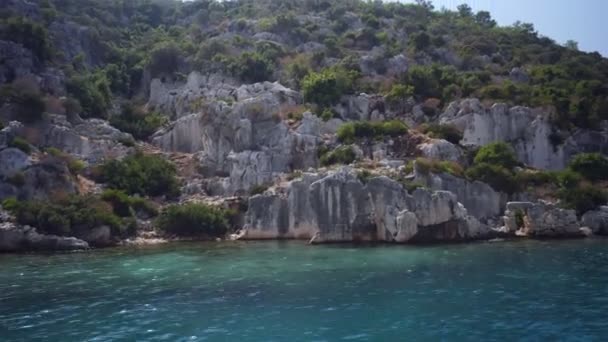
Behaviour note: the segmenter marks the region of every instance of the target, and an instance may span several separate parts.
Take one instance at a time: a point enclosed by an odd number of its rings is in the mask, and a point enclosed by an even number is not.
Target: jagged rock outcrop
[[[448,191],[456,195],[458,201],[466,207],[469,214],[481,220],[484,220],[500,216],[504,211],[507,197],[491,188],[488,184],[478,181],[472,181],[449,174],[445,173],[438,174],[422,172],[416,165],[414,168],[414,181],[420,183],[433,190],[443,190]]]
[[[608,206],[603,206],[596,210],[589,211],[581,217],[581,226],[590,228],[594,234],[603,235],[608,235]]]
[[[10,41],[0,40],[0,60],[3,60],[0,64],[0,84],[2,84],[30,75],[35,71],[36,67],[35,59],[31,51],[25,48],[21,45]]]
[[[27,226],[21,227],[9,222],[0,222],[0,253],[13,252],[36,251],[67,251],[89,249],[88,243],[82,240],[72,237],[63,237],[52,235],[39,234],[34,228]]]
[[[579,129],[561,144],[556,145],[551,138],[554,131],[549,119],[549,114],[543,111],[519,106],[509,108],[506,104],[496,103],[490,109],[483,107],[478,99],[465,99],[450,104],[446,110],[440,117],[440,122],[453,125],[463,131],[462,145],[482,146],[495,141],[505,141],[511,143],[515,150],[520,161],[529,166],[541,169],[559,170],[564,168],[573,156],[582,152],[595,152],[608,153],[608,131],[594,131]]]
[[[38,145],[42,147],[53,147],[93,164],[109,159],[121,158],[128,154],[131,149],[122,143],[126,141],[133,141],[132,136],[113,127],[106,121],[99,119],[91,119],[83,120],[73,123],[68,121],[65,116],[57,115],[50,115],[50,121],[42,125],[40,129],[40,134]]]
[[[0,150],[0,178],[5,177],[10,177],[14,175],[27,167],[31,165],[31,161],[28,155],[22,151],[18,149],[14,148],[8,148],[6,149]]]
[[[462,161],[463,156],[461,150],[455,145],[445,140],[441,139],[432,139],[418,146],[418,147],[421,152],[422,156],[430,159],[441,160],[446,160],[451,161],[458,162]]]
[[[584,233],[577,219],[576,211],[559,208],[552,204],[541,202],[534,203],[530,202],[508,202],[504,218],[505,228],[508,233],[514,233],[521,236],[544,237],[570,237],[583,236]]]
[[[221,181],[222,194],[230,194],[248,190],[253,186],[269,182],[278,174],[306,168],[318,166],[317,149],[320,139],[320,122],[311,114],[305,115],[299,128],[294,131],[279,116],[281,106],[293,106],[302,102],[299,94],[277,83],[264,82],[232,88],[226,84],[235,103],[230,104],[218,99],[217,94],[202,91],[192,96],[188,86],[175,94],[171,100],[151,99],[149,104],[172,108],[180,115],[188,105],[182,103],[203,98],[214,99],[200,112],[182,116],[170,126],[158,132],[152,138],[152,143],[167,151],[198,152],[199,158],[207,175],[230,175],[227,179]],[[194,72],[189,78],[189,83],[202,80]]]
[[[344,120],[356,120],[363,121],[376,120],[381,120],[385,119],[386,109],[384,99],[381,95],[370,95],[363,93],[358,95],[351,95],[343,96],[339,104],[333,107],[336,113]]]
[[[250,198],[245,227],[241,234],[241,239],[264,239],[287,238],[310,239],[314,243],[353,241],[422,242],[447,240],[451,241],[481,238],[491,235],[492,231],[467,214],[466,209],[456,200],[456,196],[449,192],[441,191],[431,192],[420,188],[410,195],[400,184],[386,177],[374,177],[364,185],[351,168],[344,168],[327,174],[305,174],[302,179],[292,181],[285,187]]]

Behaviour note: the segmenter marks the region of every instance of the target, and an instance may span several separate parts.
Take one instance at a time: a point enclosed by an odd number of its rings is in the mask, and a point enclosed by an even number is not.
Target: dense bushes
[[[96,72],[96,73],[81,75],[76,75],[70,78],[66,83],[66,88],[68,92],[73,98],[77,100],[82,110],[82,116],[86,118],[90,117],[107,118],[107,110],[110,105],[111,94],[109,82],[103,72]]]
[[[326,69],[318,73],[314,72],[307,75],[302,81],[301,86],[305,100],[323,107],[330,106],[338,102],[342,95],[352,92],[354,83],[357,77],[357,73],[353,71],[349,71],[339,68]]]
[[[463,137],[462,133],[459,129],[452,125],[438,124],[425,124],[420,126],[420,131],[425,134],[433,138],[446,140],[454,144],[459,144]]]
[[[21,44],[26,48],[32,51],[35,56],[41,61],[45,61],[51,57],[51,49],[47,31],[43,26],[24,17],[11,17],[6,20],[0,21],[0,39],[5,40],[9,40]]]
[[[394,137],[407,133],[408,129],[406,124],[398,120],[392,120],[390,121],[381,122],[359,121],[346,123],[339,127],[337,134],[338,139],[342,142],[351,143],[358,138],[378,138],[387,136]]]
[[[484,163],[501,166],[505,168],[510,169],[518,165],[519,163],[515,154],[511,146],[506,143],[502,142],[494,142],[496,143],[491,143],[480,148],[475,157],[474,162],[476,164]]]
[[[162,75],[173,75],[178,69],[181,59],[181,52],[179,47],[174,42],[165,42],[160,44],[153,49],[150,54],[150,60],[148,66],[152,77],[158,77]]]
[[[32,146],[30,145],[28,141],[20,137],[15,137],[9,142],[8,146],[14,148],[16,148],[27,154],[31,154],[32,150]]]
[[[101,199],[111,204],[115,214],[121,217],[133,217],[138,215],[136,214],[142,214],[149,217],[153,217],[158,215],[158,209],[149,201],[139,197],[133,197],[128,195],[122,191],[109,189],[101,193]]]
[[[14,119],[26,123],[33,123],[42,119],[45,109],[45,104],[44,99],[37,86],[33,80],[19,79],[21,80],[15,80],[12,84],[3,86],[0,89],[0,103],[6,101],[15,105]]]
[[[253,53],[247,52],[242,54],[236,59],[229,60],[227,68],[231,73],[239,78],[243,81],[249,83],[253,83],[267,81],[271,79],[273,74],[273,64],[269,59],[258,53]]]
[[[101,165],[97,171],[97,176],[100,181],[107,184],[110,188],[122,190],[129,194],[135,194],[153,196],[161,196],[176,197],[179,193],[179,184],[176,175],[176,169],[174,165],[161,157],[152,155],[145,155],[141,153],[137,153],[122,160],[113,160]]]
[[[578,186],[575,188],[565,188],[560,190],[559,197],[564,207],[576,210],[577,214],[581,215],[588,211],[593,210],[602,205],[605,205],[608,201],[608,196],[606,192],[592,185],[584,184]]]
[[[3,208],[11,212],[16,217],[18,224],[34,226],[41,233],[52,234],[62,236],[76,236],[83,234],[94,228],[105,225],[110,227],[114,236],[123,236],[134,233],[133,220],[123,220],[114,213],[110,204],[94,196],[79,196],[73,195],[63,198],[55,199],[51,201],[31,201],[21,202],[11,199],[3,201]]]
[[[507,144],[503,142],[497,142],[486,145],[479,149],[474,159],[474,165],[466,171],[466,176],[471,179],[479,180],[488,184],[498,191],[509,193],[513,193],[518,191],[519,187],[512,169],[519,164],[515,155],[511,147]]]
[[[133,105],[128,105],[124,107],[121,115],[113,116],[111,117],[110,122],[113,126],[125,132],[131,133],[135,138],[143,140],[146,139],[158,130],[161,126],[167,122],[167,118],[156,112],[147,112],[141,107]]]
[[[320,160],[321,165],[326,166],[337,164],[341,164],[348,165],[354,162],[357,158],[356,154],[354,150],[351,146],[342,146],[337,148],[332,151],[326,151],[321,155]]]
[[[507,193],[513,193],[517,191],[518,185],[512,172],[501,165],[498,165],[481,162],[482,163],[477,163],[466,171],[466,175],[468,178],[478,180],[486,183],[496,190]]]
[[[464,175],[464,171],[462,167],[456,162],[450,161],[442,161],[424,158],[416,158],[416,166],[417,170],[423,174],[429,174],[430,172],[437,173],[446,173],[461,177]]]
[[[187,203],[189,204],[174,205],[166,207],[155,222],[158,229],[167,234],[179,236],[192,237],[221,237],[227,233],[229,226],[229,212],[221,209],[201,204]]]
[[[572,161],[569,164],[569,168],[573,171],[578,173],[590,181],[608,180],[608,158],[598,153],[583,153],[574,157]]]

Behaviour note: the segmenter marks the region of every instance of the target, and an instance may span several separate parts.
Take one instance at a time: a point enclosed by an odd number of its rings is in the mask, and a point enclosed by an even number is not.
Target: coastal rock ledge
[[[310,239],[311,243],[320,243],[362,241],[374,241],[399,243],[414,242],[455,241],[491,238],[498,233],[468,214],[463,205],[459,203],[453,193],[445,191],[431,191],[423,189],[417,189],[410,194],[401,184],[387,177],[381,176],[365,180],[360,178],[352,168],[345,167],[325,174],[308,173],[298,179],[250,198],[245,225],[237,238],[246,240],[265,239]]]

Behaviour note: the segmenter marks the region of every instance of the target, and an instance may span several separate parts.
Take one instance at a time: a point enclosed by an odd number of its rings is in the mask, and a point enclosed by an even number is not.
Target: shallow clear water
[[[482,243],[425,247],[397,246],[358,247],[350,246],[309,246],[298,242],[209,243],[182,244],[136,249],[118,249],[58,255],[0,255],[0,340],[93,341],[129,340],[172,341],[320,341],[353,340],[395,341],[450,340],[606,340],[608,333],[608,240],[577,240],[573,241]]]

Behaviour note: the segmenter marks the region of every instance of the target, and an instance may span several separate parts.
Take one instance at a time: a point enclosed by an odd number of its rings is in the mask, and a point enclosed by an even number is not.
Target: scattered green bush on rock
[[[433,138],[439,139],[443,139],[453,144],[459,144],[463,137],[462,133],[459,129],[452,125],[438,124],[423,124],[420,128],[421,132]]]
[[[156,221],[156,225],[160,231],[170,235],[189,237],[220,237],[225,235],[229,228],[229,212],[225,210],[202,204],[188,203],[189,204],[172,205],[164,209]]]
[[[491,143],[480,148],[475,157],[474,162],[475,164],[479,164],[483,163],[500,166],[507,169],[511,169],[519,164],[516,156],[511,146],[506,143],[502,142],[494,142],[496,143]]]
[[[334,68],[330,69],[324,69],[323,71],[310,73],[303,78],[301,86],[305,100],[323,107],[327,107],[335,104],[340,100],[341,96],[346,94],[352,91],[354,82],[357,77],[357,73],[353,71],[348,71],[341,68]]]
[[[119,190],[107,189],[101,195],[101,199],[111,204],[115,214],[121,217],[130,217],[135,216],[139,212],[143,212],[146,216],[153,217],[158,215],[158,210],[151,202],[143,198],[137,197],[131,197],[124,192]]]
[[[179,195],[179,184],[176,174],[176,168],[172,163],[158,156],[152,155],[146,155],[142,153],[138,153],[120,160],[112,160],[105,163],[99,168],[98,173],[99,181],[107,184],[110,188],[124,191],[129,194],[135,194],[151,196],[162,196],[175,197]]]
[[[363,121],[349,122],[344,124],[338,128],[337,135],[340,142],[351,143],[356,139],[365,138],[379,138],[387,136],[390,137],[396,137],[408,133],[408,128],[406,124],[398,120],[390,120],[392,121],[377,122]]]
[[[515,193],[518,189],[518,185],[512,172],[501,165],[492,164],[481,162],[482,163],[477,163],[466,171],[466,176],[471,179],[481,181],[486,183],[496,190],[510,194]]]
[[[324,153],[320,158],[321,165],[326,166],[338,164],[348,165],[352,163],[357,159],[356,154],[354,150],[351,146],[342,146],[337,148],[332,151]]]
[[[587,179],[591,181],[608,180],[608,158],[598,153],[583,153],[576,155],[569,164],[570,169],[580,174]]]
[[[28,141],[20,137],[15,137],[8,145],[10,146],[8,147],[16,148],[29,155],[30,154],[32,153],[32,147]]]
[[[19,224],[33,226],[41,233],[63,236],[73,236],[86,232],[91,229],[105,225],[110,227],[114,236],[125,236],[133,233],[133,227],[116,215],[109,204],[94,196],[82,196],[72,195],[62,199],[55,199],[51,201],[26,201],[22,202],[11,199],[3,202],[3,207],[14,215]]]
[[[127,105],[123,110],[121,115],[112,116],[110,120],[110,124],[122,131],[133,134],[132,135],[137,139],[143,140],[148,138],[167,122],[167,118],[159,113],[153,112],[145,112],[142,107],[138,107],[133,105]]]
[[[591,185],[583,185],[576,188],[565,189],[560,190],[559,197],[563,206],[567,208],[576,210],[578,215],[581,215],[588,211],[593,210],[602,205],[605,205],[608,201],[608,196],[605,191]]]

